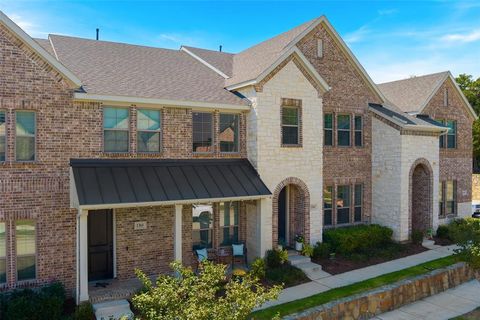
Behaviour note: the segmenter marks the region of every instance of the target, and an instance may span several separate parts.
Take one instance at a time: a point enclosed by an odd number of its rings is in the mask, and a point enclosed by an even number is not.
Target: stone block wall
[[[472,177],[472,200],[475,200],[480,201],[480,174],[473,174]]]
[[[355,320],[360,319],[368,319],[385,312],[393,310],[405,305],[444,291],[480,276],[479,272],[475,272],[463,263],[461,263],[446,268],[433,271],[425,275],[401,281],[391,285],[384,286],[379,288],[312,308],[300,313],[289,315],[282,319],[290,319],[309,320],[320,319],[324,320],[349,319]]]

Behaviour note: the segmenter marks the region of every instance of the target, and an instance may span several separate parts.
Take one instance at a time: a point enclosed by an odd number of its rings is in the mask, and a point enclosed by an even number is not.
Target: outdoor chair
[[[248,266],[247,259],[247,248],[245,243],[243,242],[239,242],[241,243],[232,244],[232,270],[234,269],[235,261],[236,263],[236,258],[240,258],[244,259],[244,263],[246,268]]]
[[[214,250],[210,250],[205,247],[200,247],[193,250],[193,252],[195,257],[196,267],[196,271],[198,271],[200,265],[205,261],[209,261],[213,262],[216,261],[215,252]]]

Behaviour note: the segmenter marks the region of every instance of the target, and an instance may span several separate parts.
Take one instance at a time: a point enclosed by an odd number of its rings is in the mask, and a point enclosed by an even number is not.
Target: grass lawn
[[[456,257],[452,256],[438,259],[405,269],[342,287],[337,288],[305,298],[289,302],[252,313],[251,319],[272,319],[277,313],[282,316],[298,312],[342,298],[367,291],[384,285],[391,284],[409,278],[425,274],[433,270],[445,267],[453,264],[457,262]]]
[[[470,312],[465,314],[451,319],[452,320],[473,320],[480,319],[480,307]]]

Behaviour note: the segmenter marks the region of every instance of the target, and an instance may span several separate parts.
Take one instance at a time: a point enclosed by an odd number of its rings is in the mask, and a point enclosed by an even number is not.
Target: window
[[[336,200],[337,212],[337,224],[342,224],[349,223],[350,221],[350,186],[346,185],[342,186],[338,186],[337,189],[337,196]]]
[[[239,236],[238,232],[239,228],[239,206],[238,202],[232,202],[228,203],[220,203],[220,226],[221,230],[220,237],[220,245],[225,246],[230,245],[238,242]]]
[[[363,189],[363,185],[360,184],[356,184],[354,188],[354,222],[361,222],[362,220],[362,209]]]
[[[338,145],[341,146],[350,146],[351,127],[350,120],[350,115],[338,115],[337,118],[337,137]]]
[[[451,148],[456,148],[456,121],[447,120],[446,123],[446,125],[449,129],[447,136],[447,145],[446,147],[450,149]]]
[[[206,205],[193,205],[193,214],[192,237],[193,249],[202,248],[212,248],[213,222],[213,206],[210,204]]]
[[[322,58],[323,56],[323,49],[324,51],[323,44],[323,40],[321,39],[317,39],[317,56],[318,58]]]
[[[16,142],[15,146],[16,150],[16,161],[35,161],[35,141],[36,125],[35,112],[25,111],[16,111]]]
[[[160,152],[161,140],[161,126],[160,111],[158,110],[139,109],[137,113],[137,151],[142,152]]]
[[[325,114],[324,117],[324,145],[328,146],[332,146],[333,144],[333,115],[331,114]]]
[[[6,116],[5,111],[0,111],[0,162],[1,162],[5,161],[6,157],[6,120]]]
[[[0,283],[5,283],[6,281],[6,233],[5,222],[0,222]]]
[[[445,211],[446,215],[452,215],[456,214],[456,181],[446,181],[446,192],[445,190],[446,206]]]
[[[35,222],[30,220],[21,220],[16,222],[16,235],[15,233],[16,241],[17,267],[17,279],[18,281],[34,279],[36,278],[36,231]]]
[[[219,131],[220,151],[222,152],[239,152],[239,114],[220,114],[220,133]]]
[[[295,107],[282,107],[282,145],[299,145],[299,109]]]
[[[363,133],[362,135],[363,129],[363,121],[362,116],[355,116],[354,119],[354,132],[355,142],[355,146],[362,146],[363,144]]]
[[[193,152],[201,153],[213,151],[213,118],[211,113],[206,113],[194,112],[193,115]]]
[[[128,152],[129,138],[129,111],[127,108],[123,108],[105,107],[103,110],[104,141],[104,152]]]
[[[324,207],[323,205],[324,213],[324,224],[325,226],[334,224],[333,223],[332,219],[333,201],[333,188],[330,186],[328,186],[324,188],[323,195],[323,199]]]
[[[440,135],[439,140],[439,148],[445,148],[445,135]],[[445,125],[445,121],[440,119],[436,119],[435,121],[443,125]]]

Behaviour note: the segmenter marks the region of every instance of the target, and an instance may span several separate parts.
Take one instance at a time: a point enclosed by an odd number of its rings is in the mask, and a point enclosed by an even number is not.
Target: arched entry
[[[424,232],[432,227],[432,217],[433,181],[433,172],[429,162],[425,159],[418,159],[412,166],[410,172],[410,233],[415,230]]]
[[[281,182],[274,191],[272,202],[273,212],[272,230],[273,244],[275,248],[278,243],[285,246],[294,246],[294,238],[296,234],[300,234],[304,235],[306,241],[309,241],[309,212],[310,200],[308,190],[304,182],[297,178],[288,178]]]

